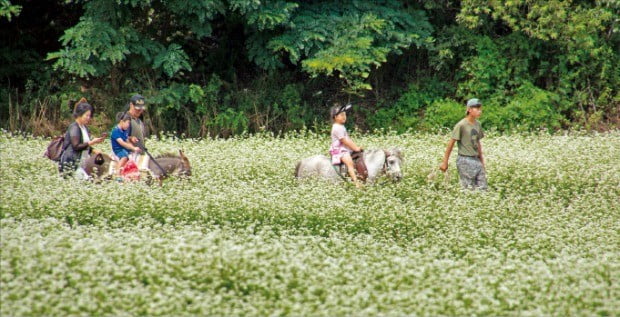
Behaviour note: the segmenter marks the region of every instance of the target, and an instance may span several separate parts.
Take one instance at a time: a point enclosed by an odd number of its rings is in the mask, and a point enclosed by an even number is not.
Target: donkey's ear
[[[182,151],[180,148],[179,153],[180,157],[183,157],[181,158],[186,157],[184,154],[183,149]]]
[[[94,161],[96,165],[103,165],[105,161],[103,155],[101,153],[97,153],[95,157],[95,161]]]
[[[394,148],[392,151],[393,154],[396,155],[399,159],[403,160],[403,156],[402,151],[398,148]]]

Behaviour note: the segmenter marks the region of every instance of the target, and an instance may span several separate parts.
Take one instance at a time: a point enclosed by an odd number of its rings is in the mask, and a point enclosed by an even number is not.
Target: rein
[[[392,154],[391,152],[387,150],[383,150],[385,157],[382,171],[383,173],[387,173],[387,169],[388,163],[387,164],[388,158],[388,157],[392,156]]]
[[[383,150],[385,157],[383,166],[382,171],[383,175],[387,173],[387,160],[389,156],[392,156],[392,153],[386,150]],[[389,181],[387,180],[382,181],[384,182],[378,183],[377,184],[381,186],[382,186],[388,183]]]
[[[140,149],[141,149],[149,156],[150,160],[151,161],[161,170],[162,174],[163,177],[167,177],[168,175],[164,169],[161,166],[155,159],[148,151],[141,141],[139,139],[138,145]]]

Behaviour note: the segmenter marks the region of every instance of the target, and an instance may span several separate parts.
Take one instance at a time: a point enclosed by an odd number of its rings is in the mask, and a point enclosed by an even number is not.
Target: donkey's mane
[[[169,153],[164,153],[157,156],[154,158],[179,158],[179,155],[171,152]]]

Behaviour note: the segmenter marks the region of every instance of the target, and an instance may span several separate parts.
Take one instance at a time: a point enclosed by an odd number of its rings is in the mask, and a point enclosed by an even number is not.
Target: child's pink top
[[[352,152],[348,147],[344,145],[341,141],[344,138],[348,138],[348,134],[344,125],[336,123],[334,123],[332,127],[331,134],[331,138],[332,140],[330,148],[330,154],[332,158],[332,164],[341,164],[341,158],[344,154]]]

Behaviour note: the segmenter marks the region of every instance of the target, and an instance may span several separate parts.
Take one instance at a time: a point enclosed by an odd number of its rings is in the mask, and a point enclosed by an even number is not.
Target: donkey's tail
[[[299,173],[301,165],[301,161],[297,163],[295,168],[295,172],[294,176],[298,178],[300,177]]]

